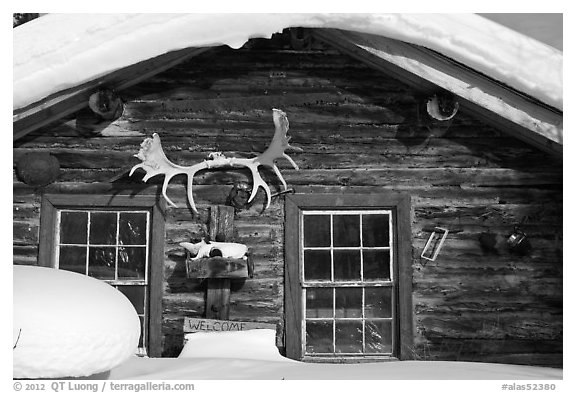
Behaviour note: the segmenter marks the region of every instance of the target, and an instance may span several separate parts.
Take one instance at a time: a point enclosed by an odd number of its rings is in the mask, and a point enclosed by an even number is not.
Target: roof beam
[[[562,112],[510,88],[467,67],[426,48],[381,36],[331,29],[315,29],[312,34],[320,40],[376,69],[380,70],[424,93],[434,93],[439,87],[459,96],[461,108],[480,117],[485,122],[540,149],[557,156],[562,156],[563,130],[563,119]]]
[[[76,87],[56,93],[38,102],[31,104],[24,108],[18,109],[13,112],[13,140],[17,140],[25,135],[49,124],[88,106],[88,100],[91,94],[103,87],[119,91],[135,85],[140,82],[204,52],[212,48],[207,47],[203,48],[188,48],[172,52],[137,63]]]

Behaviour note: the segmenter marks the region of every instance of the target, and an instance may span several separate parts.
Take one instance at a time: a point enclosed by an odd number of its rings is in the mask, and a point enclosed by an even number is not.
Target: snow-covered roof
[[[225,44],[238,49],[251,37],[269,37],[287,27],[335,28],[387,37],[423,46],[438,52],[542,102],[561,110],[563,106],[562,52],[552,47],[475,14],[49,14],[14,29],[14,94],[13,109],[22,108],[54,93],[76,86],[113,71],[168,52],[184,48],[212,46]]]
[[[102,85],[120,91],[215,46],[226,45],[239,49],[249,38],[266,38],[289,27],[310,27],[314,37],[408,84],[422,93],[433,94],[441,88],[459,97],[460,108],[481,120],[554,155],[561,155],[563,142],[563,51],[475,14],[280,14],[48,14],[14,29],[13,72],[13,130],[15,139],[85,107],[90,95]]]

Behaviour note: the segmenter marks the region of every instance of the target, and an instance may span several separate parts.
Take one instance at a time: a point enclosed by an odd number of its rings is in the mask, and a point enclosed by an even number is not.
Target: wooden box
[[[197,259],[187,258],[186,263],[187,278],[253,278],[253,264],[249,255],[247,259],[241,259],[217,257],[203,258]]]

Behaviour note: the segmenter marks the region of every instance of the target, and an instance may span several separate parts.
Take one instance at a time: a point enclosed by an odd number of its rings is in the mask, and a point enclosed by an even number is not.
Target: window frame
[[[363,359],[380,360],[405,360],[411,358],[413,343],[412,275],[411,216],[411,208],[410,195],[402,193],[383,192],[376,194],[295,194],[286,196],[285,212],[285,340],[286,356],[291,359],[309,361],[358,361]],[[396,246],[392,262],[397,285],[395,291],[397,301],[395,305],[397,318],[394,322],[397,331],[395,357],[389,356],[304,356],[302,333],[302,323],[305,319],[303,304],[303,286],[301,282],[301,228],[300,223],[302,211],[311,210],[364,210],[386,209],[392,211],[392,224],[395,229],[393,241]]]
[[[165,226],[166,207],[164,200],[155,195],[104,195],[82,194],[44,194],[42,197],[40,219],[40,230],[38,260],[38,265],[52,268],[56,267],[56,250],[58,215],[58,211],[67,209],[96,210],[106,208],[111,210],[134,209],[145,209],[150,211],[149,263],[148,282],[149,290],[148,331],[147,356],[152,357],[160,357],[162,350],[162,304]]]

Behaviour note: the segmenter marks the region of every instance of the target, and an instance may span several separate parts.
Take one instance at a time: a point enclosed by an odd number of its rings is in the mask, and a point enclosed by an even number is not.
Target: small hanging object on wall
[[[282,183],[284,190],[289,189],[275,162],[278,158],[286,158],[295,169],[299,169],[297,164],[284,152],[289,149],[300,151],[303,150],[289,145],[290,138],[287,134],[289,124],[286,113],[278,109],[273,109],[273,120],[275,127],[275,132],[269,147],[261,154],[253,158],[245,158],[227,157],[219,152],[211,153],[208,159],[191,166],[185,166],[177,165],[168,160],[162,148],[158,134],[154,133],[152,138],[147,138],[142,142],[140,152],[134,156],[143,161],[131,168],[130,177],[139,167],[147,171],[143,179],[144,182],[157,175],[165,175],[162,191],[163,196],[171,206],[178,207],[167,197],[166,192],[169,181],[178,174],[187,174],[187,198],[193,211],[197,214],[198,212],[195,206],[192,189],[195,172],[205,169],[233,167],[245,167],[250,169],[253,179],[253,184],[248,203],[252,202],[256,195],[259,188],[263,188],[267,197],[267,203],[265,209],[269,207],[271,200],[271,190],[262,178],[258,171],[259,166],[266,166],[272,168]]]
[[[438,255],[449,232],[448,229],[443,228],[439,227],[435,227],[430,236],[421,254],[421,258],[431,261],[435,261]]]
[[[113,90],[107,89],[101,89],[89,97],[88,105],[91,110],[100,117],[105,120],[112,121],[117,119],[123,114],[124,105],[121,99]]]
[[[452,119],[457,113],[459,108],[459,104],[454,95],[447,93],[437,93],[428,99],[426,105],[427,113],[434,119],[440,121],[447,121]]]
[[[526,255],[530,252],[532,247],[528,238],[526,234],[517,227],[515,227],[513,232],[507,240],[507,244],[512,252],[519,255]]]
[[[37,187],[45,186],[54,182],[58,177],[60,170],[60,165],[58,159],[49,153],[45,152],[25,153],[18,161],[16,165],[16,172],[19,179],[26,184]]]
[[[228,196],[226,201],[226,205],[234,208],[236,212],[243,210],[249,207],[250,203],[248,202],[252,189],[249,184],[241,182],[234,185]]]

